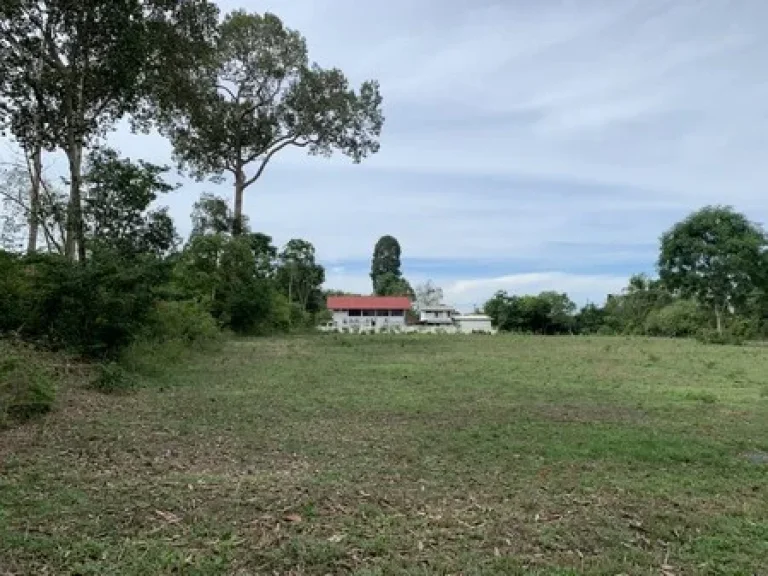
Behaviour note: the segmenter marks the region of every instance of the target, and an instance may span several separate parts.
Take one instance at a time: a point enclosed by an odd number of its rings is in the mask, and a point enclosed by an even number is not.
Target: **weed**
[[[56,388],[53,376],[42,363],[34,361],[34,356],[22,348],[9,349],[12,355],[7,355],[0,360],[0,427],[4,427],[12,421],[23,421],[49,412],[53,407],[56,397]],[[7,352],[9,347],[0,343],[0,351]]]
[[[686,399],[703,403],[708,404],[714,404],[718,402],[718,397],[714,394],[707,392],[689,392],[685,395]]]
[[[110,394],[127,392],[136,388],[138,381],[135,375],[130,372],[116,362],[111,362],[100,365],[94,378],[91,383],[91,387],[100,392]]]

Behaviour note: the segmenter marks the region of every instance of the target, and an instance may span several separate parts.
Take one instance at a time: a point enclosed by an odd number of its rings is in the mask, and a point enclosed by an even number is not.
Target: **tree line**
[[[544,334],[616,334],[676,337],[695,337],[714,342],[737,342],[745,339],[768,337],[768,237],[760,226],[728,206],[707,206],[691,214],[662,235],[657,263],[658,278],[641,274],[632,276],[620,294],[610,294],[603,305],[590,303],[579,309],[567,294],[550,291],[534,296],[511,295],[503,291],[497,293],[482,307],[498,328],[505,331]]]

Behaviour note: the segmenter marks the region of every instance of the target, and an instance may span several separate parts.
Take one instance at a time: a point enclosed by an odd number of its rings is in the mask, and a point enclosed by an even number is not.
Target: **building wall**
[[[332,311],[333,323],[340,329],[357,327],[361,328],[374,328],[378,329],[384,327],[404,327],[406,323],[405,315],[401,316],[349,316],[348,311]]]
[[[429,310],[420,312],[420,322],[431,323],[450,324],[453,322],[452,317],[449,311],[430,311]]]
[[[455,319],[457,328],[460,333],[486,332],[490,333],[493,332],[491,318],[459,317]]]

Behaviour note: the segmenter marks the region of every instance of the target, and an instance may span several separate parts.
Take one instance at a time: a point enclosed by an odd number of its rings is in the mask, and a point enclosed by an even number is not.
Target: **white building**
[[[403,329],[406,324],[406,312],[411,309],[411,300],[407,297],[350,296],[330,296],[327,300],[327,307],[332,315],[332,328],[336,330],[394,330]]]
[[[453,307],[445,305],[435,305],[433,306],[420,306],[418,310],[419,314],[419,321],[421,324],[434,325],[453,325],[453,319],[457,312]]]
[[[425,306],[418,308],[418,323],[409,325],[407,321],[407,313],[412,310],[410,298],[405,297],[349,296],[330,296],[327,300],[327,307],[332,316],[332,320],[319,328],[324,331],[341,332],[379,332],[383,331],[402,332],[412,332],[430,334],[454,334],[495,333],[489,316],[478,314],[460,314],[454,307],[445,305]]]

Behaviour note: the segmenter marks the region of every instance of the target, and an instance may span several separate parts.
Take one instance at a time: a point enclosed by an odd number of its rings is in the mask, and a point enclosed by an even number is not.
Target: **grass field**
[[[768,365],[768,348],[707,347],[692,342],[613,338],[327,336],[311,338],[230,341],[225,351],[183,363],[130,396],[107,396],[75,387],[64,387],[57,412],[44,419],[0,434],[0,573],[17,574],[563,574],[768,574],[768,461]]]

